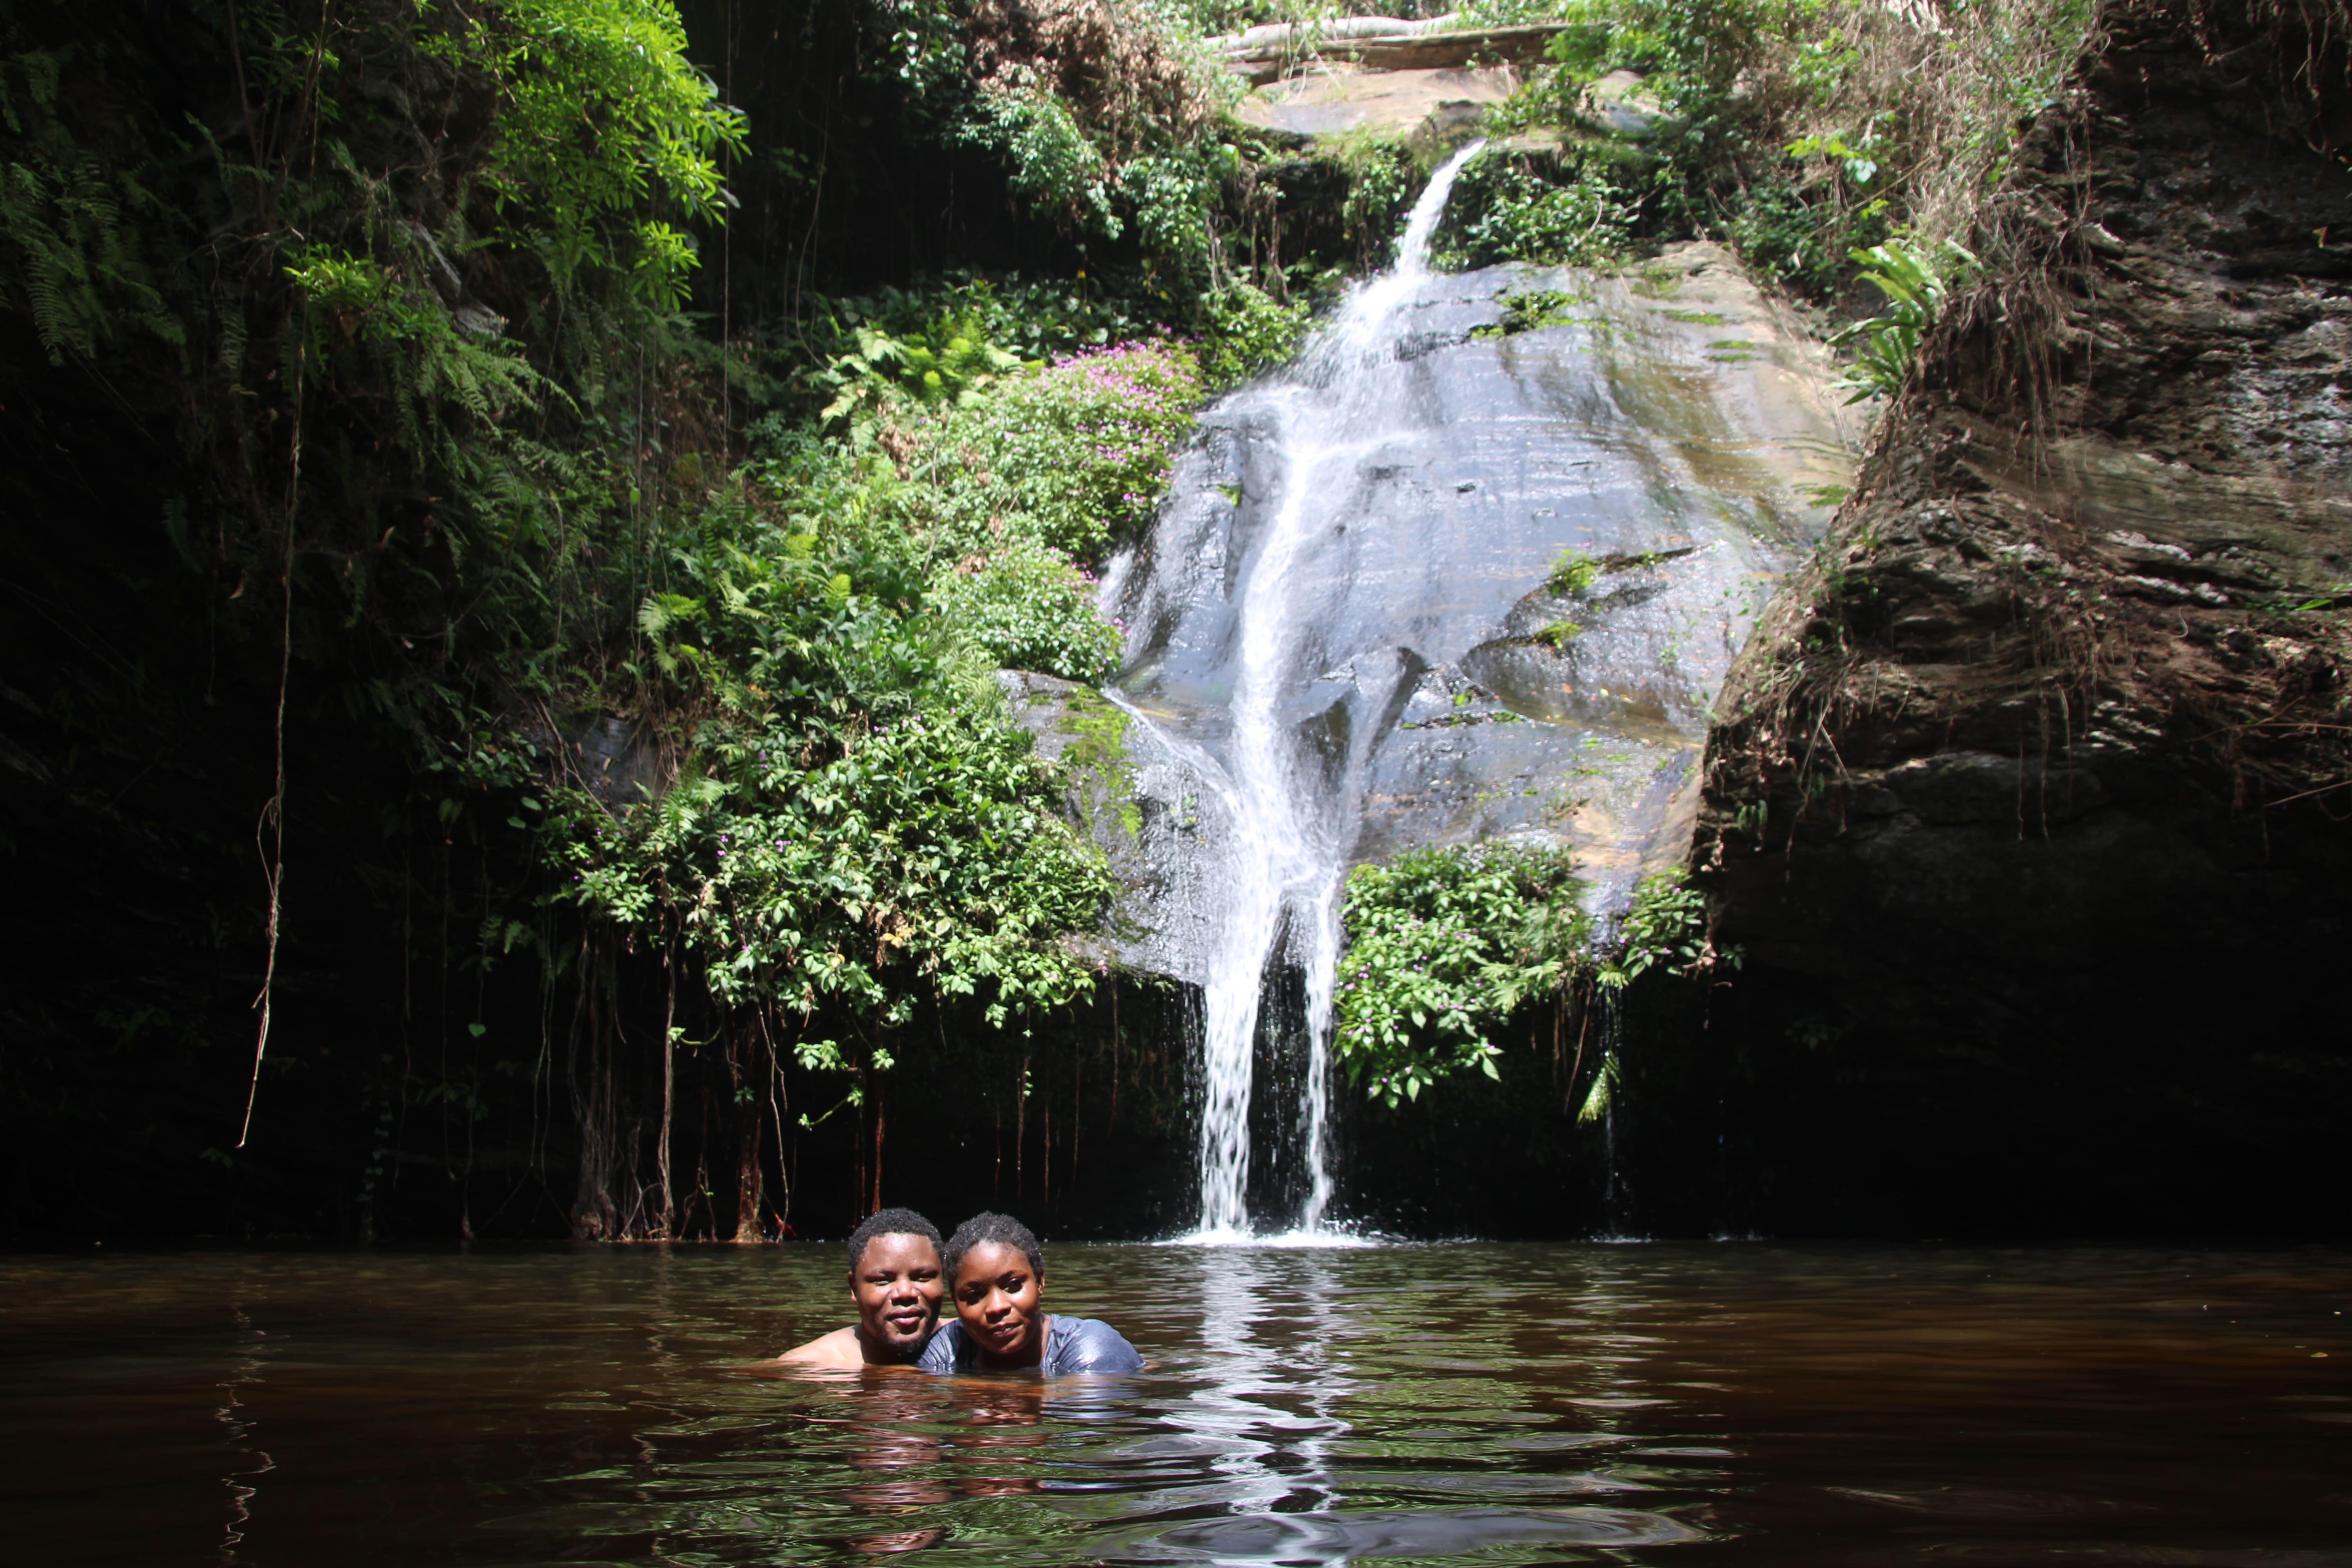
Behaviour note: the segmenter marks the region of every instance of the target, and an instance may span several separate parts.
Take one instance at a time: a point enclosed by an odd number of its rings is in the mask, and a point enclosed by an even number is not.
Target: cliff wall
[[[1769,614],[1728,680],[1708,742],[1694,866],[1711,894],[1717,942],[1744,947],[1747,965],[1687,1044],[1653,1058],[1651,1148],[1664,1223],[1738,1227],[1801,1213],[1811,1230],[1971,1225],[2027,1212],[2047,1229],[2326,1228],[2352,1071],[2338,977],[2352,888],[2352,773],[2344,608],[2352,603],[2352,203],[2344,7],[2136,1],[2110,6],[2061,97],[2031,131],[1979,245],[1986,280],[1946,315],[1822,552]]]

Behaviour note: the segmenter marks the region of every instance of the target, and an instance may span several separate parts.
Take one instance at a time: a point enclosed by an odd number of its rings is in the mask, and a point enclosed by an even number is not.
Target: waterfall
[[[1126,667],[1108,697],[1128,712],[1143,826],[1120,850],[1135,904],[1122,960],[1199,988],[1199,1241],[1249,1239],[1255,1225],[1302,1242],[1330,1244],[1332,1024],[1347,869],[1421,845],[1520,840],[1572,848],[1596,915],[1617,906],[1686,829],[1708,706],[1774,580],[1820,533],[1832,489],[1852,477],[1817,350],[1788,334],[1725,252],[1696,245],[1612,275],[1515,265],[1455,275],[1431,271],[1430,243],[1474,143],[1439,168],[1412,209],[1393,269],[1356,285],[1296,361],[1205,408],[1150,532],[1104,574],[1103,605],[1130,626]],[[1262,1037],[1297,1092],[1280,1138],[1253,1171],[1252,1102]],[[1564,550],[1583,553],[1596,585],[1571,603],[1546,584]],[[1304,1004],[1277,1028],[1261,1017],[1263,997],[1276,992]]]
[[[1307,975],[1305,1139],[1310,1185],[1297,1220],[1304,1236],[1318,1235],[1331,1193],[1328,1121],[1330,1023],[1340,931],[1339,900],[1354,835],[1351,795],[1360,787],[1360,765],[1332,769],[1307,754],[1286,710],[1298,687],[1313,619],[1303,612],[1299,563],[1345,513],[1351,486],[1330,482],[1386,435],[1384,361],[1393,361],[1418,284],[1429,276],[1428,248],[1455,178],[1485,142],[1468,144],[1438,169],[1411,211],[1394,268],[1359,286],[1289,371],[1243,393],[1270,422],[1278,456],[1277,496],[1237,596],[1229,731],[1223,763],[1163,730],[1160,738],[1186,756],[1223,810],[1227,836],[1219,875],[1222,921],[1204,967],[1199,1241],[1246,1238],[1253,1056],[1266,966],[1286,937]]]

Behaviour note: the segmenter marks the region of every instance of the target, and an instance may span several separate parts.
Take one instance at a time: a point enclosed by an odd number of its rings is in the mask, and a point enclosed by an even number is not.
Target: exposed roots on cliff
[[[1962,750],[2013,761],[2020,830],[2033,827],[2045,780],[2129,753],[2199,777],[2239,812],[2314,799],[2352,784],[2346,700],[2347,554],[2352,554],[2352,415],[2341,396],[2352,325],[2352,259],[2327,235],[2349,215],[2338,130],[2346,85],[2345,7],[2312,4],[2229,8],[2137,3],[2110,6],[2062,102],[2033,128],[1976,245],[1985,280],[1948,312],[1831,539],[1764,627],[1725,695],[1709,776],[1711,863],[1738,839],[1781,847],[1835,795],[1842,823],[1853,793],[1905,762]]]

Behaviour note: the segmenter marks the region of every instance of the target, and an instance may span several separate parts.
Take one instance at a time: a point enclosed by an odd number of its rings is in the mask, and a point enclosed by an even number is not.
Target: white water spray
[[[1353,836],[1360,767],[1348,766],[1336,780],[1303,751],[1281,704],[1303,675],[1304,595],[1293,579],[1303,554],[1334,522],[1332,498],[1349,493],[1340,479],[1383,435],[1381,362],[1392,361],[1415,287],[1429,277],[1428,247],[1456,176],[1485,143],[1465,146],[1437,171],[1412,210],[1394,269],[1359,287],[1286,380],[1265,389],[1284,458],[1280,495],[1245,574],[1236,607],[1237,666],[1225,767],[1203,758],[1202,778],[1229,816],[1222,930],[1209,958],[1203,994],[1203,1100],[1200,1140],[1201,1221],[1197,1242],[1250,1239],[1246,1196],[1253,1058],[1265,967],[1285,937],[1306,972],[1308,1050],[1304,1121],[1311,1184],[1295,1237],[1318,1237],[1332,1191],[1328,1128],[1330,1028],[1340,933],[1339,897]]]

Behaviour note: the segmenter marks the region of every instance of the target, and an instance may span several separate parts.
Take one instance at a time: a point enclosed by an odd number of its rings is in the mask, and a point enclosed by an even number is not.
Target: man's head
[[[1004,1214],[982,1213],[961,1225],[945,1247],[950,1292],[963,1328],[989,1360],[1005,1363],[1033,1363],[1042,1348],[1042,1247],[1029,1228]]]
[[[850,1289],[858,1311],[860,1333],[872,1352],[893,1360],[911,1360],[919,1355],[935,1331],[943,1289],[942,1243],[938,1228],[922,1216],[902,1207],[880,1210],[859,1225],[847,1242]]]

